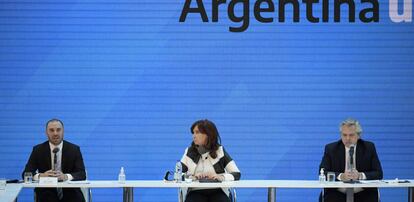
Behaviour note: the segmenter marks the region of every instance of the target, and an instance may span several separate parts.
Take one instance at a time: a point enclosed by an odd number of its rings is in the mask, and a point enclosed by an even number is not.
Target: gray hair
[[[341,131],[343,126],[355,126],[356,132],[359,135],[357,136],[361,136],[362,130],[361,126],[358,121],[358,120],[350,118],[347,119],[341,122],[339,129],[340,132],[343,132]]]

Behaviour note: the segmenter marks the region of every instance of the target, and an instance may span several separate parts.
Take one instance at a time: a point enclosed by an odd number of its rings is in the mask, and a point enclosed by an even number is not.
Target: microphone
[[[57,167],[57,151],[58,153],[60,149],[56,147],[57,148],[54,148],[52,152],[54,153],[53,169],[54,170],[56,171]]]
[[[350,159],[350,164],[352,170],[354,164],[354,160],[353,155],[354,155],[355,145],[352,144],[350,147],[349,153]]]

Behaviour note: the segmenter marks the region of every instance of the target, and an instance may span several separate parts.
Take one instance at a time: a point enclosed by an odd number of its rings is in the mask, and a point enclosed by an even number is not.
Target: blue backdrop
[[[241,170],[243,179],[283,179],[316,180],[324,145],[339,139],[338,123],[349,116],[359,119],[363,127],[363,138],[375,142],[383,168],[385,179],[402,178],[414,178],[414,135],[414,93],[414,27],[412,23],[392,23],[388,16],[388,1],[380,0],[380,23],[361,23],[358,19],[358,12],[363,6],[357,1],[357,21],[349,24],[347,8],[343,7],[340,23],[334,23],[331,17],[328,23],[309,23],[306,19],[306,5],[300,4],[300,23],[292,23],[292,7],[287,6],[285,23],[278,23],[277,0],[275,12],[263,15],[276,18],[273,23],[258,23],[250,10],[250,27],[243,33],[228,32],[229,26],[241,26],[227,19],[227,5],[220,5],[218,23],[211,22],[211,1],[204,2],[210,22],[202,23],[200,15],[189,13],[185,23],[178,22],[185,0],[121,0],[84,0],[60,1],[38,0],[0,0],[0,163],[0,177],[19,178],[33,146],[46,140],[44,123],[55,116],[65,122],[65,139],[80,145],[90,180],[116,180],[121,165],[125,167],[127,179],[161,180],[166,170],[171,170],[191,141],[190,126],[196,119],[207,118],[216,123],[222,137],[222,142]],[[139,201],[176,201],[176,189],[144,189],[135,191],[135,199]],[[279,201],[316,201],[320,190],[314,189],[279,189],[277,195]],[[264,189],[238,189],[238,201],[265,201],[267,195]],[[94,201],[121,201],[122,193],[120,189],[94,189]],[[406,189],[380,189],[383,202],[405,201],[407,197]],[[25,188],[18,201],[32,201],[33,191]],[[315,14],[320,16],[321,6],[314,6]],[[242,6],[237,6],[237,13],[241,14]]]

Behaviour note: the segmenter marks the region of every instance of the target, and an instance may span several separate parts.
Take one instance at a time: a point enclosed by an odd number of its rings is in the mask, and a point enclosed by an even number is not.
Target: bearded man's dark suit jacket
[[[355,155],[356,161],[356,168],[359,172],[363,172],[366,176],[367,180],[378,180],[383,178],[383,173],[382,169],[381,164],[378,157],[375,146],[372,142],[366,141],[359,139],[356,146],[356,151]],[[335,172],[336,178],[340,173],[344,173],[345,169],[345,146],[340,139],[339,141],[331,143],[325,146],[324,156],[323,157],[319,169],[324,168],[325,174],[328,172]],[[375,188],[364,188],[364,190],[353,195],[355,202],[378,202],[378,190]],[[324,202],[338,202],[345,201],[346,195],[340,192],[336,189],[324,189]]]
[[[82,155],[79,146],[71,143],[64,140],[63,142],[62,155],[61,166],[63,174],[70,174],[73,176],[73,180],[85,180],[86,178],[85,169]],[[44,143],[34,146],[32,152],[23,172],[22,177],[24,174],[24,172],[32,172],[33,176],[36,174],[37,169],[39,173],[43,173],[47,171],[52,169],[51,156],[50,146],[48,141],[44,142]],[[59,201],[56,188],[37,188],[35,189],[37,201],[42,202],[52,202]],[[84,198],[82,193],[79,188],[63,188],[63,197],[62,201],[69,202],[84,202]]]

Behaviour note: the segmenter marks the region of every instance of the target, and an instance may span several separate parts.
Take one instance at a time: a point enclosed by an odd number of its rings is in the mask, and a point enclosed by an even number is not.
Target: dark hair
[[[212,121],[205,119],[203,120],[199,120],[193,123],[190,130],[191,130],[192,135],[195,127],[197,126],[199,131],[202,133],[207,135],[207,142],[205,146],[208,151],[209,149],[209,153],[212,158],[216,158],[217,157],[217,153],[216,152],[219,147],[221,143],[221,139],[218,131],[215,125]],[[196,144],[195,146],[194,141],[191,146],[194,150],[196,146]]]
[[[56,118],[52,118],[54,119],[49,119],[51,120],[47,121],[46,126],[46,131],[47,129],[47,128],[49,124],[49,123],[54,122],[59,122],[62,126],[63,129],[64,127],[64,125],[62,121]]]

